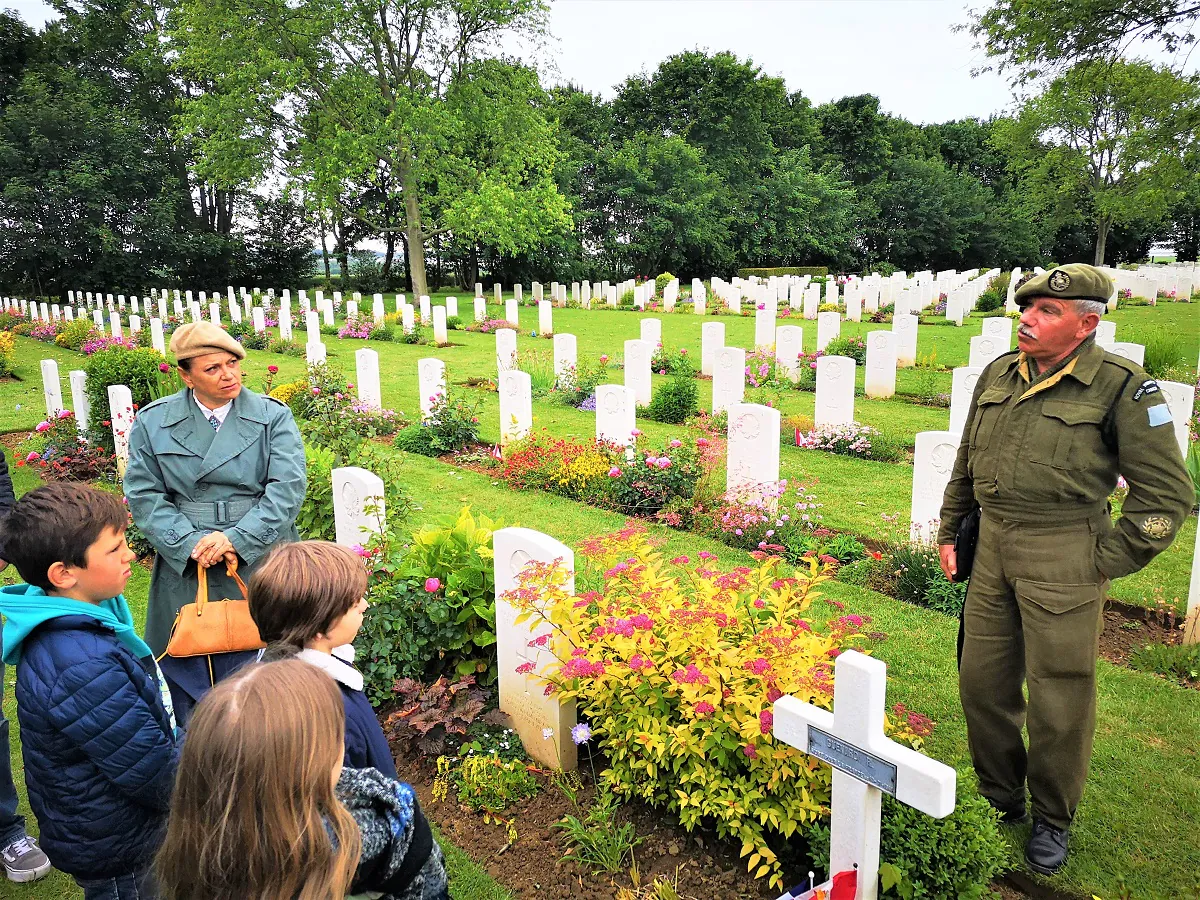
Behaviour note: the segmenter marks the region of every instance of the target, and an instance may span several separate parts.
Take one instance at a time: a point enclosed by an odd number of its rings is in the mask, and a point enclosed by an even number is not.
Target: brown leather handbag
[[[177,614],[165,654],[174,657],[189,657],[259,649],[266,647],[250,614],[245,583],[237,572],[237,561],[226,561],[227,574],[234,579],[241,592],[241,599],[210,601],[208,595],[207,568],[199,568],[198,587],[195,602],[184,605]]]

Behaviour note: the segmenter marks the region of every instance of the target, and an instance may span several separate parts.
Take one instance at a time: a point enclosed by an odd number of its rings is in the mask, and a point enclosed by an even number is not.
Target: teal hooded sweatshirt
[[[46,621],[63,616],[85,616],[96,620],[114,631],[118,640],[140,659],[153,655],[150,648],[136,633],[131,612],[123,595],[94,604],[63,597],[50,596],[40,588],[29,584],[19,584],[0,589],[0,611],[6,619],[0,641],[3,647],[3,663],[15,666],[20,660],[23,641],[38,627]]]

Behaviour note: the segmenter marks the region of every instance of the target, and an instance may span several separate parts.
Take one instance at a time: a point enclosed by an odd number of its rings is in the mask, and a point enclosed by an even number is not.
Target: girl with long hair
[[[196,707],[182,754],[165,839],[155,863],[163,900],[339,900],[351,892],[365,891],[399,900],[444,900],[448,895],[444,860],[410,787],[369,770],[343,769],[344,721],[341,697],[333,679],[300,659],[250,665],[217,685]]]

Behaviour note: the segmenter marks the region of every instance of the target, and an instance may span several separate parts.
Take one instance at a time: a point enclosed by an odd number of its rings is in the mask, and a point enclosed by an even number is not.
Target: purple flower
[[[591,738],[592,734],[590,727],[584,723],[580,723],[571,728],[571,733],[572,739],[576,745],[581,745],[586,743]]]

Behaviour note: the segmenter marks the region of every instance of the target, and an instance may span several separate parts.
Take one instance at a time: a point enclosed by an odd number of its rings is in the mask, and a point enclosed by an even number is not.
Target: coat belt
[[[202,502],[182,501],[176,503],[177,509],[197,528],[235,525],[258,504],[258,500],[231,500],[227,501],[206,501]]]

